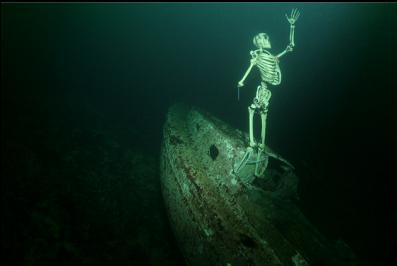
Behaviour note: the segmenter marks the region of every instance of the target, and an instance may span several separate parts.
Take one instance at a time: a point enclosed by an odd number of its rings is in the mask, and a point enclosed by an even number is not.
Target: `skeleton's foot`
[[[250,148],[254,149],[258,147],[257,143],[256,143],[252,141],[250,141]]]
[[[265,145],[261,143],[259,145],[258,143],[258,148],[261,152],[265,153]]]
[[[234,173],[238,175],[247,182],[252,182],[255,177],[261,177],[264,173],[267,167],[268,163],[268,156],[263,149],[260,144],[253,143],[255,144],[249,146],[246,151],[241,161],[238,165],[234,172]],[[239,174],[242,173],[242,176]]]

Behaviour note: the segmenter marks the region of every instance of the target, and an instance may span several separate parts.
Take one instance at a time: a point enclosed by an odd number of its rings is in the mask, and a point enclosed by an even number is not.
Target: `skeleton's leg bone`
[[[268,107],[271,96],[271,91],[267,89],[267,87],[266,83],[262,82],[257,91],[258,106],[260,111],[261,119],[261,142],[259,146],[264,150],[265,148],[266,126],[266,122],[267,118]]]
[[[251,106],[248,107],[249,115],[249,129],[250,141],[250,145],[251,147],[255,147],[254,131],[253,122],[253,118],[255,111],[253,107]]]
[[[249,160],[250,155],[252,151],[252,149],[253,148],[249,147],[244,155],[242,160],[241,161],[239,165],[235,171],[235,173],[238,173],[241,169],[245,167],[245,166]]]
[[[260,149],[258,149],[256,163],[255,171],[255,175],[258,176],[258,171],[260,163],[261,165],[261,159],[260,161],[261,157],[260,159],[262,153],[258,150]]]
[[[267,109],[261,111],[261,124],[262,128],[261,133],[261,148],[264,149],[265,149],[265,145],[266,129],[267,112]]]
[[[258,150],[256,162],[255,172],[255,176],[260,177],[262,176],[267,168],[268,164],[268,156],[263,150],[259,149]]]
[[[267,168],[268,164],[268,157],[265,153],[265,158],[264,165],[261,172],[260,171],[259,176],[262,176]]]

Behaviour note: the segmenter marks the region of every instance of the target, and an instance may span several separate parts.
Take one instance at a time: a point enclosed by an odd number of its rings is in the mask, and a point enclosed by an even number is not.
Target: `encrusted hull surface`
[[[307,220],[295,205],[297,178],[291,170],[272,169],[271,163],[265,173],[266,178],[257,183],[245,184],[231,171],[243,156],[246,150],[247,135],[231,127],[203,111],[182,105],[176,105],[170,108],[164,127],[161,157],[161,179],[163,196],[171,225],[182,252],[188,265],[354,265],[354,256],[343,242],[337,245],[326,240]]]

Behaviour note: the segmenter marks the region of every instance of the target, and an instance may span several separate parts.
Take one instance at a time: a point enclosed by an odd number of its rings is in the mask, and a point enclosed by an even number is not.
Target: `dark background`
[[[37,265],[76,265],[121,264],[182,265],[182,257],[177,248],[163,208],[157,169],[163,125],[167,110],[173,103],[182,102],[202,107],[236,128],[248,131],[248,105],[252,102],[259,79],[259,72],[253,71],[246,81],[237,102],[237,85],[249,64],[249,51],[253,49],[252,37],[259,32],[269,33],[274,54],[280,52],[288,45],[289,26],[284,14],[296,6],[301,12],[295,31],[296,50],[281,59],[282,84],[273,88],[267,127],[267,144],[295,164],[301,180],[299,187],[302,210],[317,227],[332,239],[342,238],[353,248],[363,265],[383,265],[391,258],[396,220],[393,192],[395,183],[394,154],[396,84],[396,23],[397,6],[393,4],[289,3],[271,4],[263,3],[107,4],[103,3],[79,4],[5,4],[1,5],[2,23],[1,74],[2,210],[3,216],[1,226],[2,250],[10,264]]]

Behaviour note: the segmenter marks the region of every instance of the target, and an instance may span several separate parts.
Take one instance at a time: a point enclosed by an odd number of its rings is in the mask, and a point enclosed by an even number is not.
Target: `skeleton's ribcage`
[[[281,73],[278,62],[276,61],[275,57],[270,54],[264,53],[262,53],[257,56],[256,60],[256,64],[260,71],[261,76],[262,80],[269,83],[273,85],[277,85],[280,84],[281,80]]]

